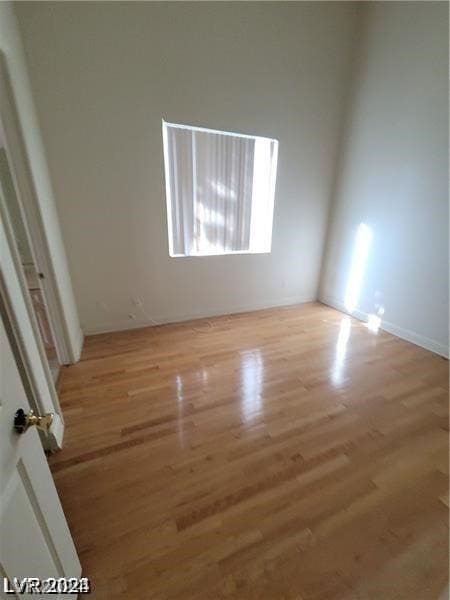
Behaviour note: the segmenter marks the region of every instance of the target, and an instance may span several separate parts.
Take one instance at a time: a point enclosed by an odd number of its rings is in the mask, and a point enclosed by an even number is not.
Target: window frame
[[[165,197],[167,220],[167,226],[169,253],[170,258],[190,258],[235,255],[255,255],[270,254],[272,251],[273,235],[273,224],[275,212],[275,203],[276,187],[278,164],[279,140],[272,137],[233,132],[192,125],[170,122],[162,119],[163,158],[164,164],[165,192]],[[268,249],[258,250],[253,249],[243,250],[212,251],[196,252],[191,254],[175,253],[173,250],[173,236],[172,205],[171,207],[172,198],[169,175],[171,166],[169,155],[169,148],[167,131],[168,127],[203,133],[209,133],[247,139],[274,142],[273,170],[275,175],[273,184],[272,197],[272,208],[270,236],[270,244]]]

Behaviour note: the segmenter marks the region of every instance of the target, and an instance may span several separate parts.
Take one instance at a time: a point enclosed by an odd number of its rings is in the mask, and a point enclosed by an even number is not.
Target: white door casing
[[[11,83],[4,54],[0,50],[0,122],[1,134],[8,158],[9,164],[25,226],[33,254],[35,268],[45,276],[41,283],[47,308],[52,320],[52,332],[55,340],[60,365],[76,362],[79,357],[75,356],[69,337],[66,320],[63,315],[62,302],[56,282],[51,253],[34,184],[28,157],[23,138]]]
[[[0,183],[0,292],[3,298],[4,309],[7,313],[22,355],[22,362],[25,371],[22,375],[29,401],[35,411],[41,414],[51,412],[55,414],[51,434],[43,440],[46,448],[50,450],[56,450],[62,447],[64,432],[64,422],[53,380],[47,361],[44,347],[39,335],[38,326],[27,290],[27,286],[20,262],[20,256],[15,243],[13,229],[9,219],[3,195],[2,188]]]
[[[3,311],[0,320],[0,588],[0,597],[12,597],[4,595],[4,577],[8,578],[12,585],[15,578],[35,577],[44,580],[48,578],[80,578],[81,568],[76,551],[38,435],[35,429],[31,428],[23,434],[15,433],[13,426],[14,414],[20,408],[28,412],[29,405],[16,362],[17,356],[13,352],[14,341],[11,337],[11,329]],[[63,595],[59,594],[20,594],[19,598],[77,598],[76,594]]]

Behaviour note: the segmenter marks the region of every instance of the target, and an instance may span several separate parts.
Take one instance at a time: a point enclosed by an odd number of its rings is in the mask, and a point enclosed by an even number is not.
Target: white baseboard
[[[83,328],[85,335],[90,335],[142,328],[162,324],[173,323],[216,316],[229,315],[244,312],[260,310],[271,308],[305,303],[317,301],[317,295],[313,293],[311,294],[302,296],[288,297],[281,300],[258,302],[242,305],[235,305],[231,307],[224,307],[212,309],[205,309],[182,314],[167,316],[152,316],[154,323],[144,318],[120,320],[113,322],[107,322],[91,327],[87,326]]]
[[[437,341],[389,322],[382,320],[380,325],[380,329],[423,348],[449,359],[449,349],[444,345]],[[365,312],[356,309],[351,312],[349,312],[343,303],[335,298],[328,296],[321,296],[318,300],[322,303],[365,322],[369,320],[369,314]]]

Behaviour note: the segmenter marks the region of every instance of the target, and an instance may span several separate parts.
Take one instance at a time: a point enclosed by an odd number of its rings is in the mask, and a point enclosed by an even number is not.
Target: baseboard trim
[[[243,305],[236,305],[232,307],[194,311],[190,313],[174,315],[175,316],[154,316],[154,324],[146,319],[126,320],[107,323],[94,327],[83,327],[84,335],[91,335],[143,328],[153,326],[199,319],[217,316],[229,315],[253,311],[292,305],[308,303],[317,301],[317,294],[311,294],[302,296],[290,297],[284,299],[271,302],[252,303]]]
[[[380,329],[407,341],[448,359],[449,357],[449,349],[439,342],[410,330],[406,329],[387,321],[381,320]],[[351,312],[347,310],[345,306],[341,301],[329,296],[321,296],[318,301],[329,306],[367,323],[370,314],[356,309]]]

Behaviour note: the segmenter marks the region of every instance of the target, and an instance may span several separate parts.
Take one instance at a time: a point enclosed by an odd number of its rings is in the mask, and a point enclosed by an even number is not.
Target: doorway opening
[[[26,290],[30,298],[30,302],[37,324],[37,329],[42,342],[47,360],[54,382],[57,380],[61,366],[59,361],[55,338],[52,328],[51,318],[45,298],[45,294],[41,284],[42,276],[37,266],[32,247],[31,240],[16,191],[5,145],[0,137],[0,180],[1,190],[19,258]]]

